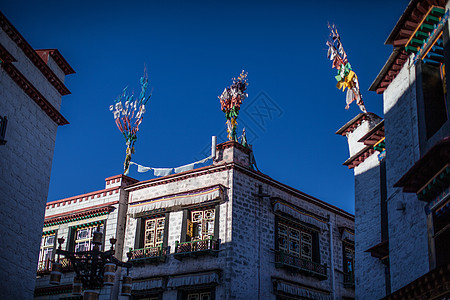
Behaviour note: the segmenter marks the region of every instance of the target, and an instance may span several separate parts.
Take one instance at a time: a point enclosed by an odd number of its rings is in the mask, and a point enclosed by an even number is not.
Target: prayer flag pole
[[[230,141],[234,141],[238,142],[238,139],[236,131],[237,127],[237,119],[242,102],[249,96],[245,91],[248,85],[247,78],[247,74],[243,69],[238,78],[233,78],[233,84],[229,87],[225,88],[221,95],[219,97],[221,105],[221,109],[225,114],[227,120],[226,122],[227,126],[228,138]]]
[[[326,43],[328,50],[327,56],[332,62],[332,68],[335,68],[339,71],[335,77],[337,81],[337,88],[343,91],[347,88],[346,101],[346,109],[348,109],[351,103],[356,100],[356,102],[362,112],[367,113],[359,87],[359,81],[349,62],[345,51],[340,40],[340,38],[335,25],[328,25],[330,32],[329,40]]]
[[[140,78],[141,90],[138,98],[133,101],[133,93],[130,97],[126,94],[127,88],[126,86],[121,95],[115,99],[114,104],[110,106],[110,111],[113,112],[116,125],[125,138],[127,147],[126,152],[126,157],[124,163],[124,175],[128,175],[131,158],[131,155],[135,153],[134,145],[136,141],[139,128],[143,118],[143,115],[146,111],[145,106],[152,95],[146,96],[146,93],[148,85],[148,77],[146,72],[144,69],[144,75]],[[125,102],[122,104],[122,99]]]

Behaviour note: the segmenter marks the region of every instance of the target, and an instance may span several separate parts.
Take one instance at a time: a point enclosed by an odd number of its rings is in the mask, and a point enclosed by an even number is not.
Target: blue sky
[[[348,211],[354,214],[354,194],[353,171],[341,165],[349,156],[346,138],[335,135],[335,131],[360,112],[355,104],[345,111],[345,94],[335,88],[335,73],[326,57],[327,22],[336,24],[351,64],[359,79],[367,110],[382,116],[382,96],[367,91],[393,49],[383,44],[409,1],[404,0],[386,1],[193,1],[188,3],[181,1],[127,1],[11,1],[2,4],[2,11],[34,49],[58,48],[77,73],[66,77],[66,85],[73,94],[63,97],[61,112],[71,124],[58,128],[48,199],[52,201],[104,188],[104,178],[122,173],[126,142],[116,127],[109,107],[125,86],[139,92],[139,79],[146,64],[153,95],[148,104],[135,146],[136,152],[132,160],[143,165],[158,167],[176,167],[201,159],[213,135],[224,135],[225,120],[217,97],[244,68],[248,73],[248,98],[243,102],[238,120],[240,132],[245,125],[260,170],[275,179]],[[140,173],[132,166],[130,176],[140,180],[153,178],[150,173]]]

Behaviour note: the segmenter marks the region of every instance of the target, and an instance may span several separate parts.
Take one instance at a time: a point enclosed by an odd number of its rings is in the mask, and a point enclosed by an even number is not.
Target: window
[[[207,255],[218,256],[220,241],[218,238],[218,225],[215,220],[219,211],[219,207],[218,205],[214,207],[208,206],[210,207],[199,208],[190,210],[186,209],[183,212],[183,222],[181,236],[181,242],[177,241],[175,243],[175,247],[174,258],[181,260],[186,257],[196,257],[200,255]]]
[[[191,211],[190,220],[188,218],[187,225],[187,236],[191,238],[191,240],[202,240],[210,238],[214,236],[215,208],[209,208],[211,209],[197,210]]]
[[[351,245],[344,243],[343,248],[343,260],[344,282],[344,286],[347,287],[354,287],[354,257],[354,249],[353,245]]]
[[[215,293],[214,289],[208,288],[200,288],[198,289],[181,291],[181,299],[184,300],[211,300],[215,298]]]
[[[433,221],[434,239],[436,262],[436,266],[446,265],[450,263],[450,225],[450,200],[446,200],[448,201],[439,206],[433,213]]]
[[[150,262],[165,262],[166,260],[169,249],[167,245],[168,243],[168,236],[165,234],[168,229],[168,219],[169,213],[164,214],[157,214],[137,219],[135,242],[134,249],[131,250],[132,255],[130,260],[134,261],[135,263]]]
[[[145,227],[144,244],[144,248],[157,247],[163,244],[164,240],[165,217],[161,217],[157,218],[150,218],[145,220]]]
[[[94,226],[82,228],[78,228],[75,233],[75,241],[74,239],[75,245],[75,252],[88,251],[92,250],[94,245],[92,242],[93,238],[94,232],[98,230],[102,233],[104,229],[104,225],[99,225],[101,226]],[[100,245],[100,251],[102,247]]]
[[[320,263],[319,230],[312,225],[308,225],[286,218],[277,216],[275,228],[275,267],[288,269],[290,273],[291,271],[298,272],[324,280],[328,278],[327,273],[327,265]]]
[[[278,228],[278,248],[284,252],[293,255],[293,256],[300,257],[306,260],[311,261],[313,260],[313,253],[312,249],[313,241],[313,237],[311,233],[301,231],[300,229],[292,227],[282,223],[279,223]]]
[[[42,237],[40,251],[39,256],[38,271],[42,271],[49,270],[51,263],[52,258],[53,260],[55,246],[56,238],[56,234],[52,233],[53,234],[44,234]]]
[[[444,75],[442,75],[441,68],[438,66],[422,63],[421,67],[422,71],[422,93],[423,98],[426,127],[426,134],[428,139],[438,131],[447,120],[447,113],[443,81],[445,81]]]
[[[187,300],[210,300],[211,298],[211,292],[204,292],[202,293],[191,293],[187,295]]]

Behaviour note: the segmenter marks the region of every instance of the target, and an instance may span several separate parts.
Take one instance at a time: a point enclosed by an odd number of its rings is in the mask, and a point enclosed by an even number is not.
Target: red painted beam
[[[407,37],[407,38],[411,37],[411,36],[414,32],[415,31],[405,29],[401,29],[399,33],[399,36],[403,37]]]
[[[399,39],[394,41],[393,44],[394,47],[398,47],[406,45],[406,44],[408,41],[407,37],[406,39]]]
[[[385,88],[378,88],[376,91],[377,94],[381,94],[387,89]]]
[[[395,64],[391,66],[392,70],[396,71],[401,70],[402,66],[402,65]]]
[[[426,14],[428,10],[428,5],[425,4],[427,3],[424,3],[418,2],[417,7],[416,5],[417,10],[421,12],[422,14]]]
[[[388,81],[382,81],[379,86],[380,87],[382,88],[385,87],[389,86],[390,82]]]
[[[406,21],[405,23],[405,27],[410,29],[415,30],[417,28],[418,24],[417,22]]]

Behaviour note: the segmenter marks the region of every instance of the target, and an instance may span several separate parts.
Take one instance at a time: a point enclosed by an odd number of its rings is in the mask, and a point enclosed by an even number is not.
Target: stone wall
[[[354,297],[354,289],[343,288],[343,276],[342,239],[338,230],[339,225],[353,228],[353,216],[319,200],[283,185],[264,175],[248,168],[248,150],[223,144],[218,146],[219,151],[215,162],[209,169],[192,171],[191,174],[178,174],[137,184],[126,189],[130,194],[130,203],[188,191],[220,184],[226,188],[225,200],[219,207],[219,238],[221,242],[218,257],[204,256],[193,258],[186,258],[180,261],[174,258],[175,242],[180,240],[182,232],[182,212],[179,208],[169,213],[168,245],[171,249],[166,262],[155,265],[147,264],[134,266],[130,271],[132,278],[140,279],[186,274],[211,270],[221,270],[221,282],[215,289],[216,299],[276,299],[273,289],[273,278],[281,278],[314,288],[332,296],[333,285],[336,299],[343,297]],[[321,281],[313,277],[275,268],[275,216],[271,203],[271,197],[277,197],[299,206],[308,211],[330,219],[329,223],[333,231],[333,251],[330,247],[330,229],[319,232],[321,264],[328,264],[328,279]],[[134,248],[137,229],[137,220],[128,215],[125,248]],[[176,299],[177,294],[171,289],[164,291],[164,299]],[[256,197],[261,185],[265,197]],[[333,262],[330,258],[334,251]]]
[[[387,153],[386,160],[386,165],[389,230],[389,250],[391,274],[391,287],[393,292],[429,271],[427,229],[426,216],[424,212],[424,202],[418,201],[416,195],[403,193],[400,188],[392,187],[420,157],[419,150],[416,93],[415,67],[410,57],[400,72],[384,93],[385,132]],[[404,204],[405,210],[401,209]]]
[[[2,246],[0,252],[0,263],[1,269],[0,288],[3,296],[8,296],[8,299],[30,299],[33,294],[45,206],[47,199],[53,154],[57,129],[57,125],[11,78],[4,69],[0,67],[0,114],[9,118],[5,138],[8,142],[0,148],[0,204],[2,208],[0,215],[0,242]],[[0,29],[0,44],[18,61],[12,63],[41,93],[58,111],[61,104],[61,94],[52,86],[39,69],[28,59],[20,48],[9,37],[4,31]]]
[[[230,275],[227,268],[230,245],[232,241],[231,236],[231,185],[232,177],[230,170],[225,169],[221,171],[212,173],[208,173],[198,176],[161,184],[155,184],[148,187],[130,192],[130,203],[147,199],[184,192],[219,184],[223,185],[226,189],[225,201],[219,205],[219,227],[219,235],[217,238],[221,240],[220,249],[218,257],[208,256],[203,256],[196,258],[186,258],[182,260],[175,259],[172,255],[168,255],[166,263],[161,263],[156,266],[147,264],[134,266],[130,271],[130,275],[135,279],[139,279],[160,276],[166,276],[180,274],[214,270],[223,270],[222,275],[223,284],[216,288],[216,296],[225,295],[225,290],[230,288]],[[174,253],[175,249],[175,242],[181,240],[183,213],[182,209],[169,212],[169,220],[168,245],[170,248],[170,253]],[[135,248],[135,244],[137,231],[137,220],[128,215],[123,260],[126,260],[126,252]],[[164,294],[164,299],[177,299],[177,293],[166,291]]]
[[[354,290],[343,288],[343,282],[342,239],[338,230],[338,226],[346,226],[353,229],[353,220],[331,212],[306,200],[307,197],[296,196],[260,179],[238,171],[234,171],[233,178],[234,187],[233,200],[233,249],[231,253],[231,266],[233,271],[231,299],[257,298],[264,299],[275,299],[272,282],[273,278],[278,278],[294,282],[307,287],[328,292],[333,297],[333,291],[337,300],[343,296],[354,297]],[[285,269],[275,267],[275,224],[275,215],[269,199],[280,198],[317,215],[330,218],[329,227],[333,232],[333,243],[330,245],[330,230],[319,232],[320,258],[320,263],[328,265],[328,280],[320,280],[313,277],[299,273],[293,273]],[[262,197],[255,196],[259,193],[259,186],[262,186],[262,192],[268,196]],[[330,258],[333,251],[333,264]]]
[[[371,256],[371,253],[365,251],[381,242],[381,203],[380,180],[380,164],[376,152],[354,169],[355,175],[355,240],[356,262],[355,270],[356,274],[356,298],[361,299],[381,299],[386,295],[385,272],[386,267],[382,264],[380,259]]]

